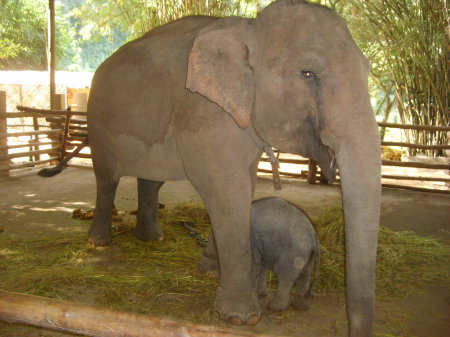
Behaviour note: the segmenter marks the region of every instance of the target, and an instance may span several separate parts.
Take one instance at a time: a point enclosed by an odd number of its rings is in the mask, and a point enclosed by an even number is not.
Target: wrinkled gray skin
[[[89,136],[97,184],[96,212],[89,232],[90,241],[97,245],[108,245],[111,240],[111,209],[120,176],[138,177],[139,201],[136,234],[141,240],[160,240],[162,235],[157,219],[157,193],[163,181],[189,179],[202,198],[211,217],[221,268],[215,306],[222,318],[236,324],[255,324],[261,314],[256,290],[251,280],[250,209],[258,162],[264,142],[283,151],[302,155],[316,160],[329,180],[334,178],[334,155],[339,166],[346,223],[346,268],[347,302],[350,336],[371,336],[374,304],[374,281],[380,202],[380,144],[378,131],[368,94],[368,63],[352,39],[343,20],[327,8],[292,0],[280,0],[266,7],[256,19],[197,17],[186,17],[153,30],[141,38],[124,46],[100,66],[93,79],[88,107]]]
[[[291,304],[299,310],[307,310],[318,275],[320,258],[320,245],[313,226],[307,216],[296,206],[280,198],[273,197],[258,200],[252,203],[251,214],[251,246],[253,257],[253,268],[259,296],[267,296],[267,271],[272,269],[277,277],[278,283],[276,294],[269,304],[270,309],[278,311],[287,309],[291,302],[291,291],[294,285],[296,290]],[[210,236],[209,242],[199,263],[200,270],[205,273],[210,273],[220,269],[214,244],[214,237]],[[313,280],[310,279],[313,273]]]

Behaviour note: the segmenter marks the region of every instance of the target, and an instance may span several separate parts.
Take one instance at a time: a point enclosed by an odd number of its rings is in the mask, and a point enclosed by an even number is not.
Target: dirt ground
[[[86,232],[86,226],[74,226],[70,215],[75,208],[89,209],[95,206],[95,181],[92,169],[71,167],[59,175],[49,179],[40,178],[34,173],[13,177],[0,177],[0,234],[6,230],[26,240],[44,238],[50,233],[70,231]],[[381,299],[377,301],[376,314],[375,336],[434,337],[450,337],[450,288],[448,284],[430,284],[404,299]],[[387,189],[383,189],[381,224],[395,230],[412,230],[422,235],[437,237],[450,231],[450,195]],[[315,295],[310,310],[303,312],[290,310],[282,316],[264,310],[261,322],[255,328],[244,328],[259,332],[307,337],[330,336],[346,336],[345,302],[343,293]],[[324,208],[331,206],[340,206],[340,188],[333,185],[311,185],[297,181],[283,181],[283,190],[275,191],[270,180],[258,179],[254,199],[267,196],[280,196],[300,206],[311,216],[319,215]],[[160,202],[169,207],[188,202],[193,203],[202,201],[188,181],[169,181],[160,190]],[[135,210],[137,205],[135,178],[122,178],[116,197],[116,207],[121,210]],[[48,330],[24,328],[20,336],[72,336],[64,333],[55,333]],[[11,334],[10,323],[0,323],[0,336],[17,336]],[[213,320],[212,324],[224,324]]]

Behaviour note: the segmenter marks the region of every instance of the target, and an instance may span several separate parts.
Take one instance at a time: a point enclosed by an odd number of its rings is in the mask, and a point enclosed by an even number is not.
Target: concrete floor
[[[87,228],[74,228],[70,225],[71,221],[70,214],[76,208],[90,209],[95,207],[95,177],[92,169],[71,167],[52,178],[40,178],[34,173],[13,177],[0,177],[0,235],[4,228],[18,236],[35,239],[48,236],[51,231],[85,231]],[[443,231],[450,232],[450,195],[387,189],[382,190],[382,209],[381,224],[396,230],[413,230],[420,234],[438,237],[442,236]],[[383,326],[382,320],[392,314],[401,315],[405,323],[405,336],[438,337],[448,337],[450,333],[450,299],[448,287],[440,285],[430,285],[430,289],[425,289],[419,294],[401,302],[386,302],[377,304],[377,324]],[[309,185],[301,181],[283,181],[283,189],[275,192],[270,179],[258,179],[255,192],[255,198],[270,196],[280,196],[298,205],[312,216],[320,214],[323,209],[330,206],[341,206],[340,187],[333,185]],[[188,181],[169,181],[160,190],[160,202],[169,207],[186,202],[201,202],[201,199]],[[136,179],[126,177],[121,180],[116,198],[116,207],[121,210],[132,210],[137,208]],[[313,315],[318,312],[335,313],[337,318],[345,320],[345,313],[342,294],[315,298],[316,313],[312,308],[307,315]],[[341,336],[341,334],[327,334],[327,336]],[[378,336],[389,336],[379,332]],[[1,326],[0,336],[3,336]]]

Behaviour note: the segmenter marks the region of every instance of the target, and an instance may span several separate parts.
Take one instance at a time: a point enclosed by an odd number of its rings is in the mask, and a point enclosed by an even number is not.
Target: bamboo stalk
[[[132,337],[198,337],[271,337],[268,335],[258,335],[248,332],[223,328],[176,321],[139,314],[114,311],[109,309],[72,302],[10,292],[0,290],[0,318],[7,321],[23,323],[97,337],[121,337],[125,336]]]

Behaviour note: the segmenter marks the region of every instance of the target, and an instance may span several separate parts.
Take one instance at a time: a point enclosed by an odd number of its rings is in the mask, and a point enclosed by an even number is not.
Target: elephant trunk
[[[376,260],[381,198],[381,152],[379,133],[372,113],[364,115],[371,117],[352,125],[352,138],[344,140],[336,150],[336,155],[341,179],[342,195],[345,220],[346,254],[346,268],[347,310],[350,330],[349,337],[366,337],[371,336],[373,323],[375,288]]]

